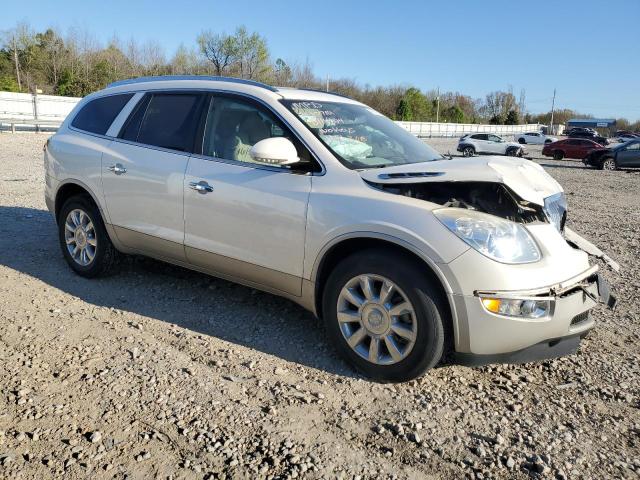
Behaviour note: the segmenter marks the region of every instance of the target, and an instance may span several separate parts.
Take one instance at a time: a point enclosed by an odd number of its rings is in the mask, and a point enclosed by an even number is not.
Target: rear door
[[[113,141],[108,152],[104,154],[102,162],[102,180],[106,206],[118,238],[126,247],[164,258],[184,260],[183,182],[189,156],[193,148],[195,133],[205,94],[197,92],[153,92],[145,95],[134,110],[120,132],[118,139]]]
[[[473,143],[475,146],[477,153],[490,153],[488,138],[488,134],[472,134]]]

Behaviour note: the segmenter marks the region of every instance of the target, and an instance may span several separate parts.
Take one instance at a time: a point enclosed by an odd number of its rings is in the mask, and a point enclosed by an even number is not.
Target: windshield
[[[442,155],[383,115],[366,106],[339,102],[322,102],[289,100],[283,102],[335,155],[347,167],[353,169],[365,169],[424,162],[443,159]]]

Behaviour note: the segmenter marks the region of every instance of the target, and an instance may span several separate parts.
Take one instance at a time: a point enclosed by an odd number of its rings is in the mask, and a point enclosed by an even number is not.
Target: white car
[[[457,151],[462,152],[465,157],[469,157],[478,154],[495,154],[521,157],[526,153],[524,149],[520,144],[513,142],[508,142],[496,134],[480,133],[463,135],[459,140]]]
[[[413,379],[438,363],[447,351],[458,362],[469,365],[528,361],[573,353],[594,323],[588,311],[600,301],[614,303],[606,284],[586,252],[607,259],[602,252],[565,226],[566,202],[562,187],[538,165],[527,160],[486,157],[449,160],[378,112],[354,100],[323,92],[273,87],[246,80],[190,76],[147,78],[118,82],[83,99],[45,145],[46,202],[57,223],[60,248],[70,268],[87,279],[109,272],[122,254],[142,254],[289,298],[323,319],[330,343],[363,373],[386,382]]]
[[[529,132],[514,136],[516,141],[520,144],[544,144],[554,142],[558,140],[556,137],[548,136],[540,132]]]

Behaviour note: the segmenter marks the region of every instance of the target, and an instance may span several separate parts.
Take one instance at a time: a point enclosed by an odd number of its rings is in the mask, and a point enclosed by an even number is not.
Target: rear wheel
[[[112,244],[105,229],[99,210],[91,198],[86,195],[78,195],[70,198],[63,204],[58,217],[59,241],[62,252],[69,266],[79,275],[90,278],[107,274],[113,268],[118,258],[118,252]]]
[[[562,151],[558,150],[557,150],[553,152],[553,158],[556,160],[561,160],[564,158],[564,154]]]
[[[526,144],[526,140],[522,137],[518,139],[518,143],[522,144]]]
[[[396,382],[414,379],[439,362],[443,354],[445,339],[446,308],[439,289],[415,262],[401,254],[390,254],[387,250],[371,249],[353,255],[342,261],[328,278],[323,297],[323,315],[329,339],[343,357],[366,375],[377,380]]]
[[[606,170],[612,171],[617,169],[617,165],[615,159],[610,157],[604,158],[601,164],[601,169]]]
[[[470,157],[474,155],[475,154],[475,150],[473,147],[469,146],[463,148],[463,155],[466,157]]]

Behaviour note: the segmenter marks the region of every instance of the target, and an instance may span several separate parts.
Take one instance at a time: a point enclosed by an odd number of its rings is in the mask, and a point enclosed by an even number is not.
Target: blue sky
[[[232,2],[186,0],[122,1],[69,0],[65,1],[30,0],[22,2],[3,2],[0,18],[0,30],[11,28],[19,21],[25,21],[38,31],[52,25],[65,32],[70,26],[87,29],[103,42],[115,34],[123,39],[158,40],[169,57],[179,44],[194,45],[197,34],[204,29],[231,32],[241,24],[266,36],[273,58],[281,57],[290,62],[309,60],[318,76],[350,77],[363,84],[380,85],[398,84],[413,85],[424,90],[436,89],[456,91],[479,98],[491,91],[511,87],[517,96],[525,88],[528,109],[535,113],[549,110],[554,87],[557,91],[556,105],[603,117],[626,117],[632,120],[640,119],[640,0],[480,1],[436,1],[327,0],[323,2],[295,1],[256,1],[236,0]]]

